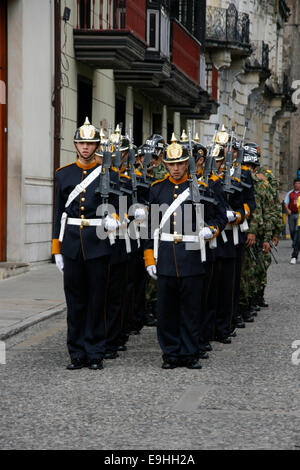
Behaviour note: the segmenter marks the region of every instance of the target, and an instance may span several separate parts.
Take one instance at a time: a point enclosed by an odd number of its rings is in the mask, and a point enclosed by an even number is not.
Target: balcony
[[[207,6],[206,11],[206,48],[209,52],[215,49],[230,49],[231,54],[232,56],[245,57],[249,56],[251,52],[251,47],[249,39],[249,14],[238,12],[234,4],[230,4],[227,9],[215,7]]]
[[[124,69],[129,68],[132,62],[144,59],[146,48],[146,0],[140,0],[137,3],[133,0],[119,0],[115,1],[111,0],[93,0],[92,5],[90,0],[84,0],[84,2],[77,0],[77,26],[73,31],[75,56],[78,60],[96,68],[109,69]]]
[[[289,80],[287,73],[284,73],[279,77],[273,74],[265,84],[265,95],[272,99],[276,98],[281,100],[281,106],[283,110],[289,112],[293,112],[297,111],[297,108],[293,102],[292,97],[294,90],[290,85]]]
[[[133,86],[138,89],[146,96],[188,116],[203,118],[209,114],[217,105],[206,90],[206,80],[202,78],[206,68],[205,59],[201,57],[201,44],[192,33],[177,19],[170,16],[170,0],[134,0],[82,0],[77,2],[77,24],[73,31],[75,55],[76,59],[93,67],[103,69],[108,68],[114,70],[115,83]]]
[[[245,70],[248,72],[259,72],[260,78],[266,80],[271,74],[269,67],[269,45],[263,41],[254,41],[251,43],[252,49],[252,55],[247,58],[245,65]]]

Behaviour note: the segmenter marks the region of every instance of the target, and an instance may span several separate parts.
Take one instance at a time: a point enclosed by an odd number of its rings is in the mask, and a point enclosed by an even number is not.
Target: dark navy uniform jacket
[[[67,208],[64,208],[69,196],[77,184],[81,183],[99,164],[95,162],[85,167],[78,161],[56,170],[56,189],[53,232],[52,250],[52,254],[60,253],[72,259],[76,259],[81,250],[84,259],[91,259],[111,255],[113,248],[108,239],[100,240],[96,232],[97,226],[86,226],[72,225],[66,224],[64,236],[62,243],[60,245],[59,238],[61,223],[61,217],[64,211],[70,218],[77,218],[94,219],[99,218],[96,214],[98,206],[103,202],[99,193],[95,193],[99,185],[99,176],[83,191],[79,194]],[[118,213],[118,197],[110,194],[108,202],[114,208],[112,212]],[[113,172],[111,172],[111,179],[115,178]]]
[[[234,191],[234,193],[225,193],[226,199],[227,210],[232,210],[238,213],[239,217],[236,222],[237,223],[229,224],[233,226],[244,222],[245,218],[245,213],[243,191]],[[216,253],[217,257],[226,258],[235,258],[237,255],[236,246],[234,245],[233,234],[233,230],[226,230],[227,243],[224,243],[222,237],[218,237],[218,245]],[[232,185],[237,187],[241,187],[240,183],[234,178],[232,178]],[[243,235],[239,228],[239,243],[243,243],[244,240]],[[223,179],[223,174],[219,175],[221,180]]]
[[[185,277],[205,274],[205,268],[201,258],[200,248],[190,250],[186,248],[186,243],[182,242],[176,243],[172,241],[160,241],[159,245],[157,267],[157,271],[159,275],[175,277]],[[154,243],[152,237],[155,227],[151,227],[151,216],[154,204],[162,205],[163,204],[170,206],[177,197],[188,188],[187,174],[180,180],[174,180],[168,173],[163,180],[159,180],[151,185],[149,203],[149,235],[148,239],[145,243],[145,249],[144,256],[146,265],[155,264],[153,256],[153,251]],[[190,209],[192,216],[192,231],[197,235],[196,224],[196,213],[191,201],[187,200],[180,205],[180,210],[175,211],[166,225],[167,229],[163,228],[162,232],[187,235],[184,225],[185,215]],[[217,205],[206,202],[204,204],[204,219],[207,225],[218,230],[216,236],[224,227],[226,222],[223,209]],[[180,215],[180,220],[177,219]],[[170,232],[168,229],[170,225]]]

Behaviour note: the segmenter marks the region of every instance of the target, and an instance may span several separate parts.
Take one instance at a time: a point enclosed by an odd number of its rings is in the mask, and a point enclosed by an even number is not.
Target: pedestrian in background
[[[297,204],[298,214],[298,221],[297,228],[295,233],[294,246],[292,256],[290,263],[292,264],[296,264],[298,256],[300,249],[300,192],[296,203]]]
[[[299,212],[298,214],[297,200],[300,195],[300,179],[295,179],[293,183],[294,188],[287,193],[284,203],[285,208],[288,215],[288,219],[290,235],[292,240],[292,248],[295,248],[296,235],[297,235],[298,220]],[[290,263],[295,264],[295,262],[291,262],[293,261],[293,255]]]

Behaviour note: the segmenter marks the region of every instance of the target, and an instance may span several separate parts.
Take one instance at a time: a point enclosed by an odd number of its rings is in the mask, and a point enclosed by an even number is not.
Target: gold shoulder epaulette
[[[126,175],[123,173],[120,174],[121,179],[122,177],[128,179],[130,179],[130,176]]]
[[[206,187],[207,187],[207,184],[204,182],[198,180],[198,184],[200,184]]]
[[[241,169],[248,171],[250,171],[248,167],[244,165],[243,166],[242,164]]]
[[[135,174],[138,176],[142,176],[142,174],[139,170],[135,170]]]
[[[119,172],[119,171],[116,167],[112,166],[111,169],[111,170],[115,172]]]
[[[209,179],[213,181],[214,181],[214,182],[219,180],[219,177],[213,174],[212,174]]]
[[[166,174],[164,177],[164,178],[154,181],[151,185],[151,187],[158,183],[159,183],[165,180],[169,177],[169,174]]]
[[[231,178],[236,180],[236,181],[240,182],[240,179],[236,177],[232,176]]]
[[[57,172],[62,169],[75,164],[75,162],[71,162],[73,163],[70,163],[61,167],[57,169],[56,168],[56,172]]]

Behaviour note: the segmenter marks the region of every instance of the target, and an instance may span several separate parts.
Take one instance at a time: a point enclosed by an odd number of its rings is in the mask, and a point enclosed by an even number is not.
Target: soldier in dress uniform
[[[146,141],[145,147],[150,147],[153,151],[148,172],[148,176],[154,181],[152,182],[162,179],[168,172],[168,171],[162,159],[163,159],[166,144],[164,139],[161,135],[157,134],[152,134]],[[148,275],[146,283],[146,303],[145,326],[157,326],[157,281]],[[148,197],[149,200],[149,194]]]
[[[214,327],[216,312],[216,293],[218,286],[213,281],[216,264],[216,248],[219,241],[220,234],[215,240],[215,244],[209,243],[206,244],[206,261],[205,265],[206,273],[204,288],[205,294],[202,298],[203,300],[201,308],[200,326],[199,349],[200,358],[208,358],[207,351],[211,351],[212,347],[210,342],[213,338]],[[208,160],[214,157],[207,156],[208,152],[207,148],[199,143],[199,138],[197,133],[194,138],[193,154],[195,159],[198,172],[197,174],[200,182],[201,181],[208,185],[208,194],[214,198],[218,203],[217,208],[219,215],[219,225],[220,233],[224,230],[227,223],[226,206],[226,201],[221,179],[215,174],[213,166]],[[208,171],[204,168],[209,167]]]
[[[105,304],[109,261],[113,249],[108,238],[100,239],[97,234],[97,229],[104,225],[104,229],[111,233],[115,232],[119,224],[116,213],[112,213],[100,218],[96,215],[98,207],[103,201],[101,196],[97,190],[99,183],[99,177],[102,168],[95,159],[95,154],[100,141],[99,131],[86,119],[85,124],[76,130],[74,141],[77,154],[76,161],[57,170],[56,175],[56,187],[52,252],[55,256],[57,266],[64,276],[64,285],[67,307],[67,346],[72,362],[66,367],[70,370],[79,369],[87,365],[91,369],[98,370],[103,368],[103,359],[105,351],[105,319],[106,315]],[[111,195],[108,202],[117,209],[118,200]]]
[[[227,344],[231,343],[230,335],[232,331],[232,320],[234,312],[234,296],[237,254],[237,246],[242,243],[242,239],[239,227],[244,221],[245,217],[245,212],[242,194],[240,188],[240,182],[235,179],[230,173],[231,168],[226,167],[225,159],[226,151],[229,151],[230,137],[223,125],[222,130],[216,134],[216,142],[213,152],[218,169],[217,174],[222,181],[226,195],[227,215],[227,224],[216,249],[216,257],[213,284],[218,286],[222,285],[222,289],[219,289],[217,293],[216,317],[214,333],[214,340]],[[226,178],[229,179],[230,189],[225,187],[225,170],[226,172]]]
[[[242,260],[245,246],[250,247],[255,243],[255,238],[254,234],[248,232],[249,226],[248,224],[251,220],[252,215],[256,207],[254,191],[254,185],[250,169],[241,163],[241,169],[240,173],[241,183],[243,188],[242,195],[245,213],[245,218],[247,222],[244,230],[240,232],[240,238],[241,242],[236,247],[237,254],[236,261],[235,276],[234,299],[234,308],[232,322],[232,331],[231,335],[235,335],[235,328],[245,328],[245,323],[239,310],[240,284],[241,280]],[[238,142],[236,139],[233,143],[233,161],[234,175],[238,168],[237,158],[239,149],[243,144],[243,142]]]
[[[189,158],[188,147],[178,144],[173,134],[172,144],[168,146],[164,162],[169,173],[164,178],[153,183],[150,192],[149,231],[149,236],[146,242],[144,255],[146,268],[150,276],[158,280],[158,318],[157,333],[163,356],[162,368],[171,369],[183,365],[191,369],[200,369],[201,365],[199,361],[199,335],[201,302],[204,287],[205,269],[202,257],[204,240],[213,239],[219,233],[218,218],[215,213],[213,204],[204,203],[204,218],[206,226],[201,225],[196,228],[198,208],[188,198],[189,180],[188,182]],[[155,222],[154,205],[167,205],[168,209],[158,223]],[[187,224],[188,215],[192,215],[191,223]],[[190,243],[196,245],[191,250]],[[170,231],[165,227],[170,224]],[[150,225],[153,216],[153,226]],[[154,229],[153,238],[151,233]]]

